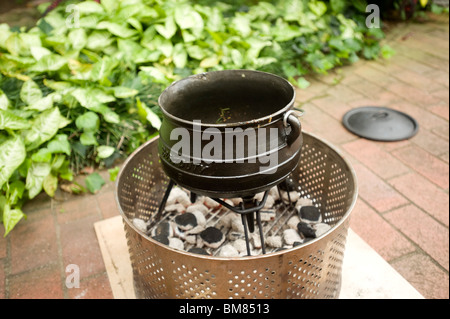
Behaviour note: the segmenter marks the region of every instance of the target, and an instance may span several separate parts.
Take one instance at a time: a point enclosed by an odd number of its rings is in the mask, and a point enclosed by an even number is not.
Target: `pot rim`
[[[244,73],[257,73],[280,80],[286,83],[292,91],[292,98],[284,107],[273,113],[265,116],[247,121],[245,121],[222,124],[212,123],[197,123],[198,126],[202,127],[220,128],[237,127],[257,125],[261,125],[265,122],[268,124],[280,119],[280,115],[293,108],[294,103],[296,96],[296,91],[294,86],[289,81],[278,75],[266,72],[256,70],[240,69],[231,69],[227,70],[222,70],[212,71],[195,74],[173,82],[161,93],[158,99],[158,104],[164,115],[169,119],[176,122],[191,126],[195,125],[194,124],[193,120],[186,120],[169,113],[162,105],[161,99],[166,94],[167,90],[183,81],[186,81],[195,78],[204,78],[206,74],[219,73],[241,73],[244,75]]]

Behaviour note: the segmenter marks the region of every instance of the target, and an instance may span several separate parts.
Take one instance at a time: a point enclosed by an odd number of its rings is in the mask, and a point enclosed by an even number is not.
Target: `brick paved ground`
[[[449,298],[449,64],[449,32],[448,19],[425,24],[403,24],[390,31],[388,40],[398,53],[389,61],[361,62],[324,77],[314,79],[311,87],[298,93],[297,102],[306,112],[302,120],[304,130],[318,135],[338,147],[352,162],[358,176],[359,188],[359,199],[352,214],[351,227],[426,298]],[[59,192],[54,200],[42,195],[24,207],[29,219],[21,222],[6,239],[0,239],[0,298],[113,298],[93,225],[97,221],[118,215],[114,199],[114,184],[108,183],[97,195],[72,196]],[[420,127],[419,133],[410,140],[390,143],[374,142],[359,138],[345,130],[341,124],[341,117],[350,109],[363,105],[387,106],[410,114],[418,120]],[[71,271],[66,272],[66,267],[71,264],[79,265],[81,279],[80,288],[67,288],[65,282]],[[0,226],[0,234],[3,238],[4,229]],[[109,174],[102,172],[106,180]]]

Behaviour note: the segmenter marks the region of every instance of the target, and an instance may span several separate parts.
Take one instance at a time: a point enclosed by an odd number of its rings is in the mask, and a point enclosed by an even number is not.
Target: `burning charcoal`
[[[280,236],[268,236],[265,241],[266,245],[270,247],[277,248],[283,247],[282,246],[282,237]]]
[[[253,245],[254,248],[259,249],[262,247],[261,238],[258,231],[255,228],[255,232],[251,234],[251,238]]]
[[[269,194],[273,199],[275,201],[279,200],[279,193],[277,187],[275,186],[270,189]]]
[[[242,216],[238,214],[236,214],[231,220],[231,227],[233,231],[244,233],[244,227],[242,221]]]
[[[191,204],[190,199],[188,195],[185,191],[178,187],[174,187],[171,191],[167,200],[166,206],[167,205],[171,206],[170,205],[178,203],[183,205],[185,207],[189,206]]]
[[[283,201],[288,202],[290,200],[291,203],[297,202],[300,197],[299,193],[296,191],[292,191],[288,193],[286,192],[282,192],[282,197]]]
[[[264,209],[268,209],[273,208],[274,204],[275,204],[275,200],[274,197],[269,194],[266,201],[265,206],[264,204]]]
[[[206,221],[205,217],[202,212],[198,211],[195,211],[191,213],[195,216],[197,225],[195,226],[191,229],[187,231],[187,233],[192,234],[197,234],[201,232],[205,229]]]
[[[147,223],[143,220],[139,218],[134,218],[133,221],[132,220],[134,226],[140,231],[144,233],[148,232],[147,231]]]
[[[225,237],[222,232],[218,229],[214,227],[209,227],[200,233],[200,236],[206,246],[213,248],[217,248],[224,242],[225,238]]]
[[[327,232],[327,231],[331,229],[331,226],[325,223],[317,223],[319,224],[315,224],[314,227],[316,231],[315,232],[315,236],[318,237],[322,235]]]
[[[197,196],[195,202],[193,203],[194,205],[199,204],[204,205],[205,196],[201,195],[196,194],[198,195]]]
[[[182,214],[186,211],[185,207],[181,204],[179,203],[175,203],[177,204],[166,205],[165,207],[165,211],[168,212],[177,212],[181,214]]]
[[[245,238],[245,236],[243,232],[230,231],[227,236],[228,240],[232,241]]]
[[[206,255],[210,255],[205,249],[196,247],[194,247],[190,249],[189,248],[188,252],[197,254]]]
[[[170,192],[166,202],[166,205],[171,205],[176,203],[177,202],[176,199],[180,193],[180,192],[184,192],[179,188],[177,187],[173,187]]]
[[[303,242],[303,239],[302,239],[297,231],[293,229],[287,229],[283,231],[283,236],[284,242],[288,245],[293,245],[294,242]]]
[[[289,228],[297,230],[297,226],[300,221],[300,219],[297,215],[293,215],[288,221],[287,224],[289,227]]]
[[[218,256],[223,257],[238,257],[239,255],[239,253],[237,249],[230,244],[225,244],[220,250],[218,254]]]
[[[224,213],[227,212],[231,211],[230,209],[222,205],[220,209],[220,211]],[[233,201],[232,201],[229,199],[225,199],[224,202],[233,207],[234,207],[234,205]]]
[[[298,206],[298,210],[299,210],[301,206],[313,206],[313,201],[310,199],[305,197],[301,197],[301,199],[300,197],[296,204],[296,209]]]
[[[261,193],[257,193],[254,197],[254,199],[258,201],[259,202],[261,202],[263,199],[265,192],[259,192]]]
[[[186,208],[192,204],[189,197],[185,192],[184,195],[182,195],[177,198],[177,202],[181,204]]]
[[[172,237],[174,234],[174,232],[169,222],[161,222],[157,227],[153,228],[151,232],[151,236],[156,236],[160,235],[168,237]]]
[[[214,210],[220,208],[221,206],[221,204],[220,204],[214,200],[208,197],[205,197],[204,201],[204,205],[209,208]]]
[[[216,225],[217,228],[224,229],[228,230],[229,229],[232,227],[231,224],[232,219],[235,218],[236,213],[230,212],[229,212],[220,218]]]
[[[256,194],[255,194],[253,198],[259,201],[261,201],[263,199],[265,192],[260,192]]]
[[[228,200],[231,200],[233,204],[234,207],[236,207],[240,206],[241,201],[242,203],[242,198],[231,198]]]
[[[297,225],[298,232],[302,234],[306,237],[316,238],[316,232],[312,224],[301,222]]]
[[[197,210],[192,212],[192,214],[196,217],[197,223],[197,224],[201,226],[205,226],[206,224],[206,220],[204,215],[202,211]]]
[[[272,208],[275,203],[275,200],[273,195],[271,195],[271,191],[270,189],[269,194],[267,194],[266,202],[264,204],[264,209],[268,209]],[[256,194],[254,198],[259,202],[260,202],[263,200],[265,192],[261,192],[261,193]],[[276,188],[275,186],[275,191],[278,192]],[[278,195],[277,193],[277,197],[278,199]]]
[[[185,240],[186,234],[184,232],[180,230],[176,222],[172,221],[168,223],[170,223],[174,234],[174,236],[178,237],[184,240]]]
[[[186,212],[194,213],[192,212],[196,211],[199,211],[203,213],[205,216],[209,211],[209,210],[206,206],[201,203],[197,203],[192,205],[188,207],[187,206]]]
[[[185,239],[186,243],[191,244],[196,244],[197,240],[197,237],[194,235],[187,235],[186,237],[185,235],[184,241]]]
[[[165,236],[161,235],[156,235],[158,236],[153,236],[152,238],[157,241],[163,244],[168,245],[169,245],[169,238]]]
[[[260,217],[262,222],[267,222],[275,219],[276,215],[277,214],[273,211],[261,211],[260,213]]]
[[[245,240],[240,238],[232,242],[232,246],[240,253],[246,252],[246,242]]]
[[[178,238],[174,237],[170,237],[169,239],[168,237],[169,243],[169,247],[180,250],[184,250],[184,245],[183,241]]]
[[[201,225],[198,225],[196,226],[191,229],[186,231],[186,234],[191,235],[195,235],[200,233],[205,230],[205,226]]]
[[[196,226],[197,226],[197,220],[194,214],[190,213],[186,213],[178,215],[175,217],[175,221],[179,228],[182,230],[187,231],[185,230],[190,230]]]
[[[204,242],[200,236],[196,236],[196,246],[200,248],[202,248],[204,246]]]
[[[299,212],[299,216],[302,222],[309,223],[318,223],[322,221],[322,217],[318,208],[314,206],[302,206]]]

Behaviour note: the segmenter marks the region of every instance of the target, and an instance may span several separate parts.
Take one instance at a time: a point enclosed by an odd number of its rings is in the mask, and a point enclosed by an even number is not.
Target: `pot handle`
[[[286,129],[289,125],[291,127],[291,131],[287,136],[287,143],[290,147],[290,144],[291,146],[301,133],[301,124],[297,117],[292,113],[296,113],[295,112],[294,110],[290,110],[285,113],[283,121],[284,126]]]

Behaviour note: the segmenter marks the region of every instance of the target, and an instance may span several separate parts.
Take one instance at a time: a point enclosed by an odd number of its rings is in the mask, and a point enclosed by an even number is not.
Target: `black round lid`
[[[345,114],[343,118],[343,125],[350,131],[358,136],[373,140],[382,141],[397,141],[410,138],[416,134],[418,130],[418,125],[417,121],[405,113],[384,107],[367,106],[353,109]]]

